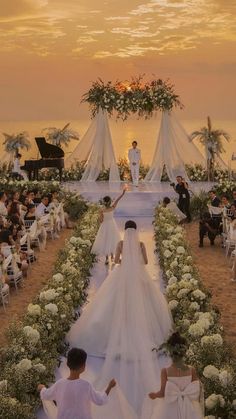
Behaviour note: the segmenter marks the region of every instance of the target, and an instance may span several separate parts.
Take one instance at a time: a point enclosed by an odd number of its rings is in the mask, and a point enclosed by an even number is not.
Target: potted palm
[[[64,146],[68,146],[71,140],[79,140],[80,138],[78,133],[70,128],[69,127],[70,123],[67,123],[62,129],[54,127],[44,128],[46,140],[55,145],[60,146],[58,147]]]
[[[219,157],[221,153],[225,151],[223,145],[223,139],[229,141],[230,137],[228,133],[223,130],[219,129],[212,129],[212,125],[210,117],[208,115],[207,122],[207,126],[203,127],[198,131],[193,131],[190,137],[191,141],[197,139],[204,145],[205,149],[207,164],[208,181],[214,181],[214,174],[216,161],[216,157]]]
[[[14,155],[18,154],[20,149],[24,149],[28,150],[31,146],[31,144],[29,140],[29,136],[28,132],[24,131],[25,132],[21,132],[18,134],[11,134],[3,133],[5,139],[3,142],[4,147],[6,152],[10,154],[13,158],[15,156]]]

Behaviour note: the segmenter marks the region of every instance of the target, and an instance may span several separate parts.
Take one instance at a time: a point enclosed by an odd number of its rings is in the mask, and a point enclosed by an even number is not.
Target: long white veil
[[[136,229],[126,229],[123,243],[122,262],[119,271],[119,294],[115,302],[112,315],[113,321],[106,353],[106,357],[102,372],[96,383],[101,390],[112,376],[116,378],[123,393],[138,415],[140,414],[144,396],[150,390],[158,387],[160,370],[156,353],[151,350],[156,346],[158,340],[164,341],[165,332],[157,321],[153,326],[147,323],[151,318],[155,323],[155,313],[151,313],[147,314],[148,307],[150,302],[149,298],[151,293],[146,293],[149,286],[145,283],[147,272],[141,259],[141,254],[140,245]],[[152,333],[156,328],[156,336]],[[150,277],[148,281],[153,282]],[[152,303],[149,308],[152,309]]]

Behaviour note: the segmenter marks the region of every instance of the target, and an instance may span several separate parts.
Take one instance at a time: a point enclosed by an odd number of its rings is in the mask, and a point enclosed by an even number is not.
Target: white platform
[[[67,190],[80,193],[84,198],[92,202],[97,202],[107,195],[114,199],[121,193],[125,184],[128,185],[128,190],[126,194],[119,203],[116,210],[116,216],[123,217],[152,217],[154,209],[161,200],[166,196],[172,199],[178,199],[178,196],[168,182],[145,183],[141,182],[138,187],[134,187],[132,184],[123,182],[107,182],[99,181],[97,182],[68,182],[64,184],[64,188]],[[201,191],[209,191],[214,184],[207,182],[195,182],[190,184],[190,189],[193,194],[197,194]]]

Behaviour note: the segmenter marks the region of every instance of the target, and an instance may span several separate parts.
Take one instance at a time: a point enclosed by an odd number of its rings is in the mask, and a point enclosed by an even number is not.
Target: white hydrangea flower
[[[17,365],[16,363],[16,367],[19,371],[24,372],[30,370],[32,368],[32,364],[31,360],[30,360],[26,358],[22,359]]]
[[[229,371],[225,370],[222,370],[219,374],[219,380],[222,386],[226,388],[226,387],[232,383],[232,375]]]
[[[190,325],[190,321],[189,320],[185,318],[186,319],[183,319],[182,323],[185,328],[188,328]]]
[[[48,311],[49,311],[54,315],[58,313],[58,309],[57,305],[53,303],[48,303],[50,304],[45,305],[45,309]]]
[[[204,300],[206,297],[205,293],[204,293],[200,290],[198,289],[192,292],[192,296],[197,299]]]
[[[178,246],[176,250],[179,255],[181,255],[185,253],[185,250],[183,246]]]
[[[77,241],[77,238],[73,236],[72,236],[69,241],[72,245],[76,245]]]
[[[39,316],[41,315],[41,307],[37,304],[31,304],[31,302],[28,306],[27,310],[30,315]]]
[[[204,327],[203,327],[199,324],[197,323],[193,323],[195,324],[190,325],[189,330],[189,334],[195,337],[200,337],[204,335],[205,331]]]
[[[212,334],[214,335],[206,336],[202,337],[201,341],[201,345],[204,346],[204,345],[215,346],[222,346],[223,344],[223,339],[221,335],[219,334]]]
[[[182,276],[183,280],[191,280],[191,274],[189,273],[184,273]]]
[[[191,272],[191,267],[188,265],[184,265],[183,269],[181,270],[185,273],[187,273]]]
[[[54,290],[56,289],[49,289],[45,291],[42,291],[39,296],[40,301],[46,300],[47,301],[51,301],[55,299],[58,295],[58,293]]]
[[[26,326],[23,328],[23,332],[28,339],[29,339],[31,343],[35,345],[39,340],[40,338],[40,333],[35,329],[30,326]]]
[[[200,305],[196,302],[192,302],[189,307],[190,310],[196,311],[200,309]]]
[[[38,364],[34,364],[34,368],[40,373],[41,373],[45,372],[46,368],[42,363],[36,363]]]
[[[178,305],[179,304],[177,300],[170,300],[168,305],[169,305],[170,310],[174,310]]]
[[[8,384],[7,380],[3,380],[1,381],[0,382],[0,390],[7,390],[7,384]]]
[[[219,377],[219,371],[216,367],[212,365],[209,365],[204,368],[203,373],[204,377],[208,378],[209,379],[214,379]]]
[[[186,296],[189,292],[189,290],[185,288],[182,289],[178,292],[177,297],[180,299]]]
[[[218,395],[217,395],[214,393],[210,395],[205,401],[205,405],[207,409],[211,410],[215,408],[217,406],[218,402]]]
[[[171,252],[167,249],[166,251],[165,249],[164,256],[166,258],[170,258],[172,254],[172,252]]]
[[[60,283],[64,281],[64,276],[60,273],[56,273],[58,274],[53,275],[52,279],[53,277],[53,279],[56,283]]]
[[[177,278],[174,276],[173,276],[169,279],[168,284],[169,285],[176,284],[177,282]]]
[[[172,269],[178,266],[178,262],[175,260],[172,262],[171,262],[170,266]]]

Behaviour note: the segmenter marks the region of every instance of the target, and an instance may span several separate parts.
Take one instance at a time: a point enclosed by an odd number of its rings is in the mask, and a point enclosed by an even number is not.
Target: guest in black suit
[[[216,219],[212,218],[211,217],[210,213],[207,212],[203,214],[199,223],[199,247],[203,247],[203,240],[205,236],[208,236],[211,245],[213,246],[218,230],[218,222]]]
[[[214,207],[219,207],[221,203],[220,199],[216,196],[216,194],[214,190],[210,190],[212,191],[209,191],[209,195],[210,199],[211,200],[210,205]]]
[[[179,197],[178,206],[181,211],[186,215],[188,223],[189,222],[191,221],[190,206],[190,196],[188,187],[188,183],[186,182],[182,176],[177,176],[176,179],[177,180],[177,184],[171,184],[174,188],[177,193],[178,193]]]

